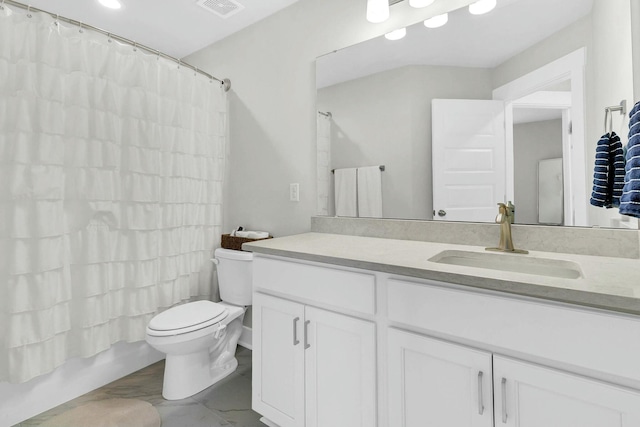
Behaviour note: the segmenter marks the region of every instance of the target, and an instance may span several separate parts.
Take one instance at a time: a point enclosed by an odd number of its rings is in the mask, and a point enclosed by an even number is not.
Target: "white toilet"
[[[146,330],[146,340],[152,347],[166,354],[163,389],[162,396],[168,400],[178,400],[191,396],[209,387],[235,371],[238,363],[235,357],[236,346],[242,332],[243,317],[246,309],[252,302],[252,253],[223,249],[217,249],[213,260],[216,264],[220,295],[223,302],[200,301],[188,303],[173,307],[153,317]]]

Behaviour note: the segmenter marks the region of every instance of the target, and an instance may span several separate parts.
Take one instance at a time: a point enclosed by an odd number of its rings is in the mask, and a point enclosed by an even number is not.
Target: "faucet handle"
[[[495,222],[499,224],[500,224],[506,221],[509,221],[509,210],[506,204],[504,203],[498,203],[499,211],[496,217]]]

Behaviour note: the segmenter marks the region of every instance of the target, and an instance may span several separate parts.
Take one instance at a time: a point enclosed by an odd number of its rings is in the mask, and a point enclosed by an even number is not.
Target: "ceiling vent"
[[[208,11],[213,13],[224,19],[228,18],[233,15],[243,10],[244,6],[237,2],[233,0],[199,0],[197,4]]]

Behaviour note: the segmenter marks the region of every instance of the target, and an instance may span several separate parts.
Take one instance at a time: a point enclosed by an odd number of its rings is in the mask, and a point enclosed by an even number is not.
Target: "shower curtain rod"
[[[0,3],[0,10],[4,9],[5,4],[15,6],[27,10],[28,13],[33,12],[40,12],[45,13],[56,19],[56,21],[62,21],[79,27],[80,31],[84,29],[89,29],[108,36],[108,37],[148,52],[176,63],[180,66],[183,66],[192,70],[197,73],[201,74],[212,80],[216,80],[224,87],[225,91],[229,91],[231,87],[231,82],[228,78],[220,79],[213,76],[201,70],[194,66],[184,62],[180,59],[174,57],[121,36],[112,33],[102,29],[79,21],[64,17],[58,15],[42,9],[35,8],[13,0],[2,0]]]

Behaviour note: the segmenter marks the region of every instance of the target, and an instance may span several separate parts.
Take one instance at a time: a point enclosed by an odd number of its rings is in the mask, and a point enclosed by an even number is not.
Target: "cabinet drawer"
[[[442,285],[391,279],[387,282],[389,320],[458,339],[475,341],[480,346],[497,351],[506,351],[559,362],[563,366],[574,366],[640,382],[640,318],[538,301],[519,299],[508,296],[492,295],[451,288]]]
[[[262,290],[271,291],[319,304],[366,314],[375,314],[375,276],[370,274],[292,262],[256,256],[253,261],[253,281],[255,290]]]

